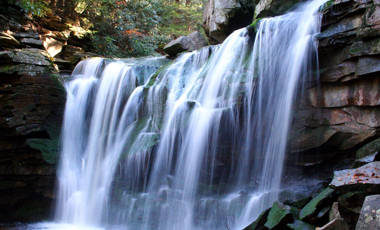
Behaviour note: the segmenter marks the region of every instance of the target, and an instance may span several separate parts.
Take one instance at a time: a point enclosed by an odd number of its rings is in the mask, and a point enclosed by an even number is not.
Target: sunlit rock
[[[328,185],[335,190],[344,192],[351,191],[363,191],[372,192],[379,191],[380,187],[380,162],[372,162],[356,169],[349,169],[335,172],[333,181]]]
[[[356,226],[356,230],[365,230],[369,229],[374,230],[379,230],[380,228],[380,195],[373,195],[371,196],[367,196],[363,204],[360,215],[359,219]]]
[[[208,45],[208,44],[201,34],[197,31],[194,32],[186,36],[182,36],[174,40],[169,43],[164,47],[164,51],[171,56],[174,56],[179,53],[185,51],[194,51]]]
[[[203,18],[203,27],[207,35],[210,39],[211,43],[222,43],[227,37],[230,34],[235,30],[249,25],[252,21],[254,9],[254,1],[246,0],[241,1],[233,0],[208,0],[204,7]]]

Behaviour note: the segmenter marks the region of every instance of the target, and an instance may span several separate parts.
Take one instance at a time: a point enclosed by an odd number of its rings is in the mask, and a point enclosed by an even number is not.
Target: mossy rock
[[[263,211],[255,221],[245,228],[242,230],[265,230],[264,225],[267,221],[268,215],[270,211],[270,209],[266,209],[268,210]]]
[[[316,226],[308,224],[308,223],[298,220],[296,220],[292,223],[287,224],[287,227],[292,230],[315,230],[316,228]]]
[[[356,156],[356,160],[368,163],[374,160],[377,154],[380,149],[380,138],[377,139],[365,145],[358,150],[357,149]]]
[[[292,201],[293,200],[288,200],[284,201],[284,204],[287,205],[298,208],[299,209],[303,208],[311,199],[311,197],[305,197],[307,198],[303,198],[298,200]]]
[[[334,192],[334,190],[329,188],[326,188],[309,202],[305,207],[301,209],[299,217],[300,220],[305,221],[309,221],[312,217],[317,215],[320,210],[320,208],[327,199],[331,198]]]
[[[294,218],[294,210],[292,210],[292,207],[283,204],[277,201],[273,204],[273,205],[269,212],[268,216],[267,221],[264,225],[267,229],[283,229],[286,224],[293,222]]]

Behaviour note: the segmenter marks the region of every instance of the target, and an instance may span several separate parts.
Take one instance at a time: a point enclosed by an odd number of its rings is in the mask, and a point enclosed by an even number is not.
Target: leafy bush
[[[25,13],[30,14],[41,17],[45,16],[47,13],[51,11],[46,1],[42,0],[15,0],[10,2],[17,5],[21,7],[25,12]]]
[[[188,34],[195,30],[201,30],[202,10],[203,0],[182,0],[187,3],[181,3],[177,0],[67,0],[11,0],[16,2],[27,12],[37,16],[44,16],[50,9],[73,24],[72,28],[82,25],[86,27],[83,31],[90,31],[91,43],[88,47],[89,51],[97,53],[104,56],[123,57],[133,57],[153,55],[158,55],[157,51],[161,51],[163,46],[171,40],[180,36]],[[82,22],[77,24],[75,20]],[[88,23],[83,24],[84,21],[88,21]]]

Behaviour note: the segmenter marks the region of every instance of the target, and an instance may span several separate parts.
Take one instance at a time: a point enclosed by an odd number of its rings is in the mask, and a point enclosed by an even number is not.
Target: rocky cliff
[[[44,43],[40,38],[37,28],[26,15],[22,14],[19,8],[0,2],[0,9],[0,144],[0,220],[5,221],[17,220],[21,221],[40,220],[48,216],[52,202],[55,180],[56,163],[61,123],[65,99],[65,91],[59,80],[59,75],[56,67],[53,63],[53,58],[45,51]]]
[[[297,110],[294,122],[294,133],[291,143],[291,152],[307,151],[305,156],[314,154],[323,152],[320,160],[327,159],[335,154],[342,154],[346,152],[354,152],[363,145],[379,137],[380,119],[380,92],[379,88],[380,54],[380,1],[338,0],[329,2],[324,11],[322,33],[317,36],[319,47],[320,79],[315,85],[307,90],[305,98],[307,105]]]

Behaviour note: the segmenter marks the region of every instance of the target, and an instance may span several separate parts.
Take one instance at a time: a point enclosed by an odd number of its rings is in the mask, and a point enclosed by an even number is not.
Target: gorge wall
[[[58,70],[53,63],[53,58],[46,52],[36,27],[27,16],[21,13],[19,8],[0,2],[0,9],[0,114],[0,220],[5,221],[17,220],[22,221],[34,221],[46,218],[51,205],[54,192],[55,176],[59,137],[65,100],[65,91],[59,80]]]
[[[317,161],[325,160],[332,157],[336,154],[341,155],[345,152],[354,152],[363,145],[379,137],[380,117],[380,93],[379,89],[380,53],[379,47],[380,37],[380,10],[379,1],[368,1],[347,0],[343,1],[330,1],[325,8],[324,13],[322,33],[316,37],[319,41],[320,82],[307,90],[303,108],[299,108],[295,114],[294,127],[290,150],[292,152],[307,151],[304,155],[305,160],[317,152],[321,158]]]

